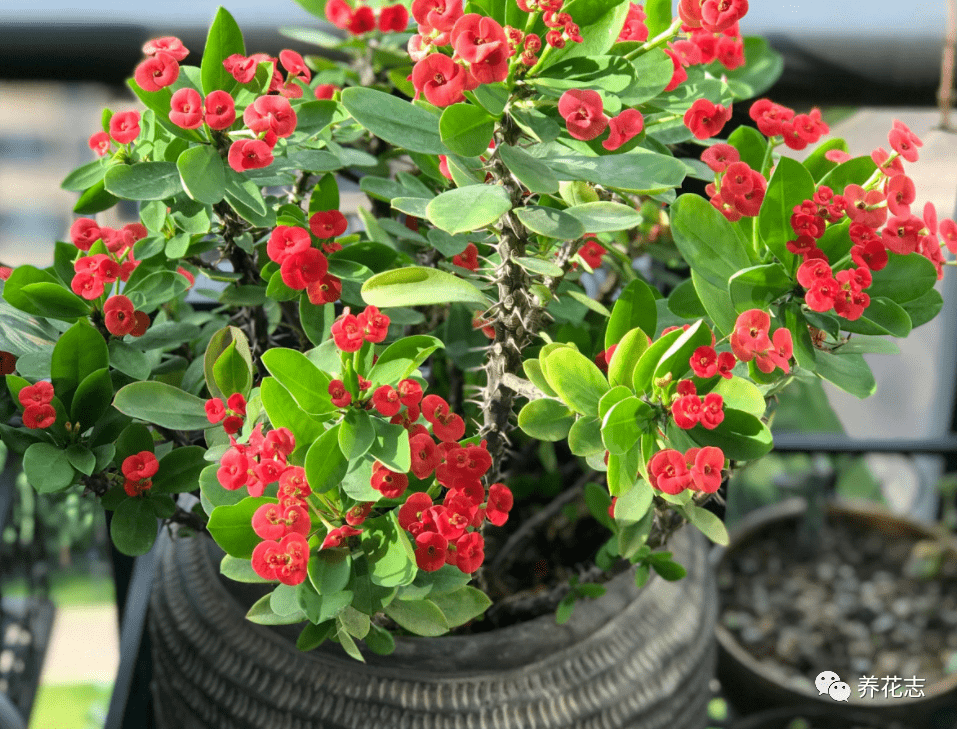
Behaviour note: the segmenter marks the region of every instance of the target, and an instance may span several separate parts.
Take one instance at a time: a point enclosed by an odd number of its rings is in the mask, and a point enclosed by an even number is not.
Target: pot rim
[[[894,514],[884,507],[862,499],[840,499],[829,501],[826,505],[827,516],[841,516],[887,529],[888,527],[944,542],[952,553],[957,554],[957,538],[934,530],[930,524]],[[727,547],[716,546],[710,553],[710,563],[716,571],[729,554],[736,553],[748,546],[758,535],[774,523],[795,520],[807,510],[806,499],[795,497],[749,512],[732,532]],[[782,683],[775,675],[769,675],[765,668],[745,649],[731,631],[720,623],[720,608],[715,630],[719,647],[746,670],[784,692],[790,692],[799,700],[833,708],[843,704],[832,701],[826,702],[819,694],[800,686]],[[923,709],[929,705],[938,703],[949,694],[957,691],[957,673],[948,678],[923,686],[924,696],[917,698],[874,698],[865,700],[852,696],[843,706],[853,709],[871,710],[912,708]]]

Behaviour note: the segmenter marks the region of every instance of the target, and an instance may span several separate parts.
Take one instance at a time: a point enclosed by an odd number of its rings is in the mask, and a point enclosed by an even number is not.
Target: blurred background
[[[120,111],[136,105],[124,82],[142,57],[141,45],[151,37],[177,34],[194,53],[186,63],[196,63],[217,4],[216,0],[168,0],[149,7],[126,0],[86,0],[81,6],[56,0],[1,0],[0,5],[0,263],[49,265],[54,243],[67,235],[77,194],[62,190],[59,183],[73,168],[94,159],[86,141],[99,127],[103,107]],[[741,33],[764,36],[786,58],[783,78],[767,96],[800,109],[821,106],[835,136],[846,138],[852,156],[886,145],[892,119],[900,118],[924,140],[920,164],[909,166],[921,201],[932,200],[941,217],[953,216],[957,199],[957,136],[941,128],[936,99],[947,18],[946,0],[903,4],[893,0],[795,0],[785,3],[752,3]],[[34,596],[49,596],[59,609],[37,618],[30,639],[48,644],[30,726],[34,729],[102,728],[119,659],[118,619],[103,516],[76,498],[38,498],[16,473],[6,473],[7,488],[17,495],[8,505],[0,497],[0,574],[5,618],[0,636],[0,694],[12,690],[11,677],[42,667],[29,665],[10,618]],[[843,432],[849,439],[907,443],[948,436],[954,428],[957,281],[951,271],[939,285],[946,304],[941,316],[913,333],[896,356],[867,355],[878,380],[878,395],[864,402],[828,386],[803,384],[790,390],[778,414],[776,432],[815,434],[819,442],[834,444]],[[938,486],[942,474],[957,469],[953,454],[912,456],[884,453],[840,460],[839,491],[883,502],[899,513],[935,521],[941,511]],[[226,4],[243,29],[248,50],[275,53],[286,47],[313,54],[316,48],[282,38],[277,28],[295,26],[328,30],[292,0],[265,4],[258,0],[233,0]],[[805,455],[791,460],[783,453],[742,477],[740,487],[731,489],[727,516],[732,522],[751,509],[782,498],[773,476],[806,465]],[[137,218],[136,208],[127,203],[100,215],[100,224],[117,225]]]

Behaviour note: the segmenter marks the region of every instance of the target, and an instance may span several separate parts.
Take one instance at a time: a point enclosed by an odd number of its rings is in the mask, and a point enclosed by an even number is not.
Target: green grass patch
[[[29,725],[30,729],[101,729],[104,724],[112,688],[109,684],[85,684],[74,684],[42,685],[39,689]]]

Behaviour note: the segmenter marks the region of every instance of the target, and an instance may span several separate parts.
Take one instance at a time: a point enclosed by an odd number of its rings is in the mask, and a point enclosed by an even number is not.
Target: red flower
[[[433,29],[442,32],[451,31],[456,23],[463,13],[462,0],[412,0],[411,11],[414,18],[420,26],[419,32],[425,35],[430,34]]]
[[[645,22],[647,17],[643,10],[642,6],[634,3],[630,3],[627,18],[616,42],[634,41],[643,42],[647,40],[649,32]]]
[[[346,389],[343,381],[337,379],[330,382],[328,389],[333,405],[340,408],[348,406],[351,402],[352,398],[351,394]]]
[[[178,61],[182,61],[189,55],[189,51],[185,47],[179,38],[172,36],[164,36],[147,41],[142,48],[144,55],[151,56],[163,52],[168,54]]]
[[[788,108],[772,102],[768,99],[762,99],[753,103],[749,111],[750,118],[755,121],[760,132],[769,137],[781,135],[784,130],[784,123],[794,118],[794,111]]]
[[[380,414],[386,417],[390,417],[397,414],[402,406],[400,401],[398,392],[391,386],[387,384],[377,388],[373,394],[372,401],[374,407]]]
[[[27,407],[50,404],[54,396],[54,389],[51,383],[44,381],[39,381],[33,385],[29,385],[20,389],[18,396],[18,400],[23,407]]]
[[[731,108],[726,108],[719,104],[714,104],[706,99],[697,99],[684,115],[684,124],[697,139],[706,139],[716,135],[720,132],[724,125],[731,117]]]
[[[588,239],[579,250],[579,255],[586,264],[592,269],[596,269],[601,266],[603,256],[607,253],[607,249],[602,246],[594,239]]]
[[[718,354],[717,365],[717,373],[726,379],[731,379],[732,375],[732,370],[736,364],[737,361],[733,353],[727,352],[723,352]]]
[[[319,548],[322,549],[338,547],[350,537],[360,534],[361,530],[347,525],[330,530]]]
[[[488,500],[486,508],[486,516],[491,523],[497,526],[501,526],[507,521],[508,515],[513,505],[514,501],[513,495],[508,487],[501,483],[494,483],[489,488]]]
[[[431,436],[426,433],[421,433],[410,437],[411,469],[416,478],[424,480],[432,474],[441,461],[441,457]]]
[[[409,15],[408,11],[401,3],[383,7],[380,12],[378,22],[378,27],[381,32],[403,32],[408,25]]]
[[[114,295],[107,299],[103,307],[105,327],[115,336],[124,336],[132,331],[136,323],[134,316],[134,307],[129,298],[123,295]]]
[[[316,212],[310,217],[309,224],[312,234],[321,239],[335,238],[342,235],[346,230],[348,226],[348,222],[344,215],[338,210],[331,210]]]
[[[330,0],[326,3],[325,10],[325,14],[330,23],[341,29],[347,29],[352,20],[353,10],[344,0]]]
[[[349,23],[346,28],[350,32],[355,35],[360,35],[375,29],[375,18],[374,11],[369,6],[362,6],[355,9]]]
[[[465,430],[465,423],[461,416],[454,413],[437,414],[432,426],[433,434],[440,440],[444,442],[455,442],[459,440],[464,436]]]
[[[232,435],[241,430],[243,425],[243,418],[235,415],[231,415],[224,418],[223,425],[224,430],[228,435]]]
[[[349,509],[346,513],[345,517],[347,524],[354,527],[359,526],[365,521],[375,503],[370,501],[357,504]]]
[[[140,117],[139,113],[135,111],[119,112],[113,115],[110,120],[109,125],[110,136],[119,144],[125,144],[133,141],[139,135],[140,131],[139,123]]]
[[[104,282],[92,274],[87,272],[83,272],[75,275],[71,281],[71,288],[74,293],[87,300],[92,300],[97,298],[104,293]]]
[[[437,532],[422,532],[415,537],[416,544],[415,553],[417,566],[424,571],[430,572],[438,570],[445,564],[448,547],[448,540]]]
[[[87,218],[79,218],[71,225],[70,232],[71,239],[74,245],[81,251],[88,251],[93,244],[101,238],[101,234],[100,229],[94,220]]]
[[[308,250],[311,246],[311,240],[308,230],[298,227],[280,225],[273,230],[267,243],[266,251],[269,258],[277,263],[282,264],[289,255]]]
[[[398,384],[398,389],[402,404],[410,407],[419,404],[423,397],[423,393],[421,385],[415,380],[411,379],[403,379]]]
[[[297,533],[307,537],[311,527],[311,520],[306,510],[299,506],[292,505],[284,507],[277,504],[267,503],[259,507],[254,514],[251,521],[254,532],[263,539],[270,540],[279,540],[291,533]]]
[[[699,415],[699,421],[702,426],[708,430],[712,430],[718,426],[724,420],[723,399],[719,393],[708,393],[705,397]]]
[[[336,346],[343,352],[354,352],[359,350],[362,346],[365,340],[363,331],[356,316],[349,314],[344,314],[337,319],[333,324],[331,328],[331,332]]]
[[[24,426],[31,429],[43,429],[48,427],[56,421],[56,412],[54,407],[50,404],[28,405],[22,414],[22,418]]]
[[[307,567],[309,556],[309,544],[302,534],[294,532],[286,535],[280,542],[268,541],[261,542],[254,550],[250,561],[255,573],[268,580],[277,579],[282,583],[288,585],[297,585],[305,581],[307,574]]]
[[[463,535],[455,541],[455,564],[463,573],[470,574],[476,571],[481,565],[484,560],[484,540],[480,532],[474,531]]]
[[[717,353],[711,346],[701,346],[694,351],[690,359],[690,365],[695,375],[701,378],[710,378],[716,375],[718,370]]]
[[[565,121],[568,132],[574,138],[587,141],[594,139],[604,132],[610,122],[603,112],[603,107],[601,97],[596,91],[588,90],[572,89],[563,93],[559,100],[558,107],[559,113]]]
[[[453,256],[452,261],[453,265],[461,267],[471,271],[477,271],[479,267],[478,254],[478,250],[475,244],[470,242],[462,253]]]
[[[386,498],[398,498],[405,492],[408,487],[408,476],[403,473],[396,473],[376,462],[378,467],[374,466],[372,475],[370,481],[371,487],[382,494]]]
[[[137,84],[145,91],[154,92],[171,85],[179,77],[179,65],[176,59],[168,53],[160,51],[156,55],[141,62],[134,71],[134,78]]]
[[[227,400],[226,405],[235,415],[246,416],[246,402],[244,396],[240,393],[237,392],[230,395]]]
[[[221,90],[215,90],[208,94],[204,102],[205,116],[205,123],[212,129],[217,130],[226,129],[234,123],[236,118],[235,102],[230,94]]]
[[[149,315],[142,311],[136,311],[134,314],[134,318],[136,323],[133,329],[130,333],[131,336],[136,337],[143,336],[146,332],[150,324]]]
[[[616,150],[621,146],[639,134],[643,129],[643,117],[640,111],[633,109],[624,109],[619,115],[610,119],[609,123],[610,137],[601,143],[606,150],[612,151]]]
[[[329,100],[333,98],[336,92],[340,90],[340,88],[333,84],[318,84],[314,90],[314,95],[317,100]]]
[[[247,456],[235,448],[229,448],[220,460],[220,467],[217,471],[217,480],[226,490],[237,490],[246,485],[249,475],[249,460]]]
[[[672,449],[666,449],[656,453],[649,462],[648,469],[652,486],[668,494],[676,495],[691,485],[691,475],[687,468],[685,457],[677,451]]]
[[[416,91],[416,99],[421,94],[425,95],[428,102],[438,107],[445,107],[464,100],[463,92],[466,88],[467,78],[467,73],[463,67],[457,64],[450,58],[441,53],[432,53],[416,63],[412,71],[412,82]]]
[[[123,486],[125,492],[129,497],[134,498],[139,496],[152,488],[152,482],[150,479],[136,480],[126,479]]]
[[[328,273],[316,281],[311,282],[306,288],[307,296],[311,304],[318,305],[334,302],[340,300],[342,289],[342,284],[340,279]]]
[[[194,89],[186,87],[178,90],[172,95],[169,118],[172,123],[182,128],[189,129],[195,129],[201,126],[203,122],[203,100],[199,93]]]
[[[672,415],[677,426],[683,429],[689,429],[694,427],[699,421],[701,417],[702,403],[701,399],[697,395],[689,394],[680,397],[672,403],[671,410]]]
[[[328,271],[328,262],[324,255],[315,248],[307,248],[287,255],[281,263],[280,272],[283,282],[292,289],[303,290],[310,284],[320,280]]]
[[[750,362],[756,354],[765,352],[771,345],[771,341],[768,335],[770,324],[770,317],[768,313],[757,309],[751,309],[739,315],[730,339],[732,350],[739,361]]]
[[[228,162],[231,168],[238,173],[250,169],[257,169],[269,166],[273,161],[272,148],[262,140],[244,139],[233,142],[228,153]]]
[[[120,469],[126,478],[133,480],[140,480],[150,478],[157,473],[159,466],[158,461],[153,453],[149,451],[143,451],[125,458]]]
[[[257,133],[272,131],[278,138],[284,138],[292,135],[295,130],[297,122],[297,117],[289,102],[285,97],[273,95],[259,96],[255,101],[246,108],[243,115],[243,120],[247,127]]]
[[[508,75],[508,59],[512,54],[509,48],[507,35],[499,23],[492,18],[470,13],[459,18],[451,31],[450,39],[457,56],[468,62],[471,75],[480,83],[492,83],[505,80]]]
[[[408,497],[398,513],[398,520],[400,527],[408,531],[412,524],[420,522],[423,514],[433,505],[432,499],[425,492],[415,492]]]
[[[721,473],[724,466],[724,455],[721,449],[713,446],[706,446],[697,451],[694,460],[694,464],[691,469],[692,489],[706,493],[716,493],[721,485]]]
[[[664,90],[666,92],[672,91],[680,85],[683,81],[687,80],[687,73],[682,65],[678,54],[671,48],[664,48],[665,51],[671,59],[673,66],[673,72],[671,80]]]
[[[386,338],[391,319],[386,315],[380,312],[377,307],[369,305],[362,313],[358,315],[357,320],[364,333],[364,340],[373,343],[380,343]]]
[[[97,132],[90,136],[88,143],[89,148],[100,156],[104,156],[110,152],[111,142],[109,134],[102,131],[101,132]]]
[[[894,151],[898,152],[902,158],[910,162],[914,162],[918,161],[918,155],[917,148],[922,146],[922,141],[904,124],[898,120],[894,120],[892,129],[888,136],[888,140],[891,147]]]

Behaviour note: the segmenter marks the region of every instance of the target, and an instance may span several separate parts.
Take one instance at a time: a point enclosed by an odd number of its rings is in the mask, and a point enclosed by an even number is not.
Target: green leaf
[[[131,200],[160,200],[172,197],[182,191],[179,173],[176,164],[169,162],[141,162],[130,165],[117,165],[108,169],[104,178],[105,190],[120,198]]]
[[[321,422],[307,414],[302,410],[287,389],[280,384],[274,377],[267,377],[262,381],[260,395],[270,422],[274,428],[287,427],[293,432],[297,444],[311,443],[323,433],[325,429]]]
[[[783,57],[771,48],[763,38],[747,37],[744,41],[744,53],[747,63],[736,69],[729,71],[722,67],[721,71],[727,78],[738,98],[746,99],[755,98],[763,94],[770,89],[781,75],[784,68]]]
[[[376,136],[393,145],[424,154],[448,154],[450,150],[443,144],[439,130],[439,119],[429,112],[390,94],[364,87],[351,87],[343,90],[341,97],[342,104],[352,117],[362,126]]]
[[[349,463],[339,446],[339,424],[326,431],[310,445],[306,455],[305,462],[306,478],[312,490],[323,494],[339,485],[346,473]]]
[[[275,504],[278,500],[268,497],[246,497],[236,504],[218,506],[213,509],[206,527],[217,543],[228,555],[243,559],[250,559],[255,548],[262,540],[253,530],[251,520],[258,508],[265,504]]]
[[[605,201],[601,201],[573,206],[565,210],[566,213],[578,219],[589,233],[594,233],[626,230],[636,227],[642,220],[642,216],[631,207],[620,203]]]
[[[205,429],[211,427],[205,411],[205,401],[174,386],[159,381],[133,382],[125,386],[116,393],[113,404],[116,409],[125,414],[169,429],[186,431]]]
[[[417,570],[413,549],[406,533],[397,522],[396,512],[392,511],[385,515],[368,520],[364,523],[361,538],[362,548],[368,560],[371,583],[384,587],[395,587],[410,584],[415,577]]]
[[[85,320],[80,320],[61,335],[53,350],[50,370],[55,390],[68,407],[73,392],[83,380],[96,371],[109,366],[109,354],[107,345],[102,335]]]
[[[92,474],[96,466],[96,457],[92,451],[83,445],[77,444],[73,444],[66,449],[65,453],[71,465],[78,471],[88,476]]]
[[[182,185],[188,196],[192,199],[205,204],[214,204],[220,202],[225,194],[225,170],[222,159],[213,146],[204,146],[191,147],[179,155],[176,164]]]
[[[652,505],[654,492],[650,484],[642,480],[633,487],[619,497],[615,504],[614,511],[615,521],[621,526],[627,526],[639,523],[648,513]]]
[[[650,562],[651,566],[659,576],[668,581],[676,581],[685,577],[687,573],[686,569],[681,565],[670,560],[658,560]]]
[[[333,120],[338,109],[338,103],[332,100],[317,100],[304,103],[296,108],[297,119],[296,134],[303,134],[309,136],[313,136],[328,126]],[[328,210],[338,208],[338,200],[336,204],[325,207],[310,208],[310,213],[319,210]]]
[[[817,184],[830,187],[835,194],[843,194],[847,185],[852,184],[863,185],[877,169],[875,164],[871,157],[867,155],[851,159],[837,165],[826,174]]]
[[[224,394],[217,384],[213,370],[214,365],[224,352],[232,346],[245,362],[250,373],[252,372],[252,357],[248,342],[244,333],[236,327],[228,326],[214,333],[208,343],[204,357],[204,370],[206,383],[212,397],[224,398]]]
[[[733,330],[737,315],[729,293],[726,282],[720,285],[716,285],[707,279],[698,270],[692,269],[691,279],[698,299],[706,311],[707,317],[713,321],[717,330],[726,334]]]
[[[335,317],[334,304],[314,305],[309,301],[307,293],[303,292],[299,303],[300,323],[310,342],[314,345],[319,345],[329,337],[329,329]]]
[[[238,350],[236,340],[230,342],[226,348],[216,359],[212,366],[213,375],[217,388],[225,399],[236,393],[247,396],[251,387],[253,373],[249,364]]]
[[[172,301],[177,298],[187,290],[189,284],[185,277],[172,271],[155,271],[136,281],[133,285],[129,285],[124,292],[132,301],[136,309],[150,313],[161,305]]]
[[[710,331],[703,321],[699,320],[682,333],[664,353],[655,368],[653,376],[656,379],[665,377],[670,373],[672,381],[676,381],[684,375],[690,368],[690,359],[693,353],[698,347],[710,345],[712,340]]]
[[[913,327],[906,311],[898,304],[892,300],[884,297],[872,296],[869,304],[860,318],[854,321],[842,320],[841,328],[846,331],[875,336],[889,334],[901,338],[906,337]]]
[[[265,583],[274,582],[258,575],[253,569],[249,560],[236,558],[227,554],[222,558],[220,566],[220,573],[224,576],[236,582],[249,583]]]
[[[333,377],[321,370],[302,353],[292,349],[282,348],[272,348],[261,355],[263,364],[274,378],[286,388],[304,412],[317,415],[333,412],[337,409],[332,403],[328,389]]]
[[[467,157],[475,157],[486,153],[491,140],[495,121],[484,109],[467,103],[457,103],[446,107],[442,113],[439,123],[439,128],[441,139],[445,146],[454,153]]]
[[[559,240],[574,240],[583,236],[586,228],[575,218],[566,212],[554,208],[537,206],[527,206],[516,209],[515,214],[525,227],[534,232],[547,237]]]
[[[771,432],[760,419],[749,413],[731,408],[725,408],[725,418],[715,430],[707,430],[699,424],[685,433],[699,446],[715,446],[721,448],[727,458],[732,460],[747,461],[759,458],[769,452],[773,446]]]
[[[144,451],[154,453],[154,442],[148,427],[138,423],[131,423],[117,437],[115,447],[115,461],[118,466],[128,457]]]
[[[117,197],[106,191],[104,181],[100,181],[89,188],[79,197],[73,208],[73,212],[80,215],[91,215],[108,209],[120,201]]]
[[[899,304],[911,302],[928,293],[936,285],[937,277],[935,266],[926,258],[918,254],[900,255],[888,251],[888,264],[881,271],[872,271],[872,285],[866,290],[871,297],[885,297]]]
[[[787,157],[780,157],[768,185],[767,190],[758,215],[757,223],[761,238],[777,259],[790,269],[795,261],[794,255],[786,247],[787,242],[797,237],[790,223],[794,207],[801,204],[803,200],[813,198],[815,186],[812,176],[801,163]]]
[[[723,290],[727,290],[727,283],[734,274],[752,265],[745,244],[737,235],[731,223],[704,198],[693,194],[685,194],[677,198],[671,209],[672,230],[675,243],[683,257],[695,271],[711,284]],[[703,297],[701,302],[708,304]]]
[[[340,549],[324,549],[310,557],[308,565],[308,576],[313,586],[320,595],[331,595],[346,589],[352,574],[352,558],[347,548]]]
[[[833,354],[818,350],[814,350],[815,359],[814,369],[820,376],[829,381],[841,389],[861,399],[871,396],[876,391],[876,382],[869,366],[862,356],[858,354]]]
[[[91,310],[90,304],[71,292],[64,289],[59,283],[40,282],[24,285],[20,290],[20,296],[30,302],[30,311],[40,316],[66,321],[73,321],[81,317],[87,316]]]
[[[65,451],[47,443],[34,443],[28,447],[24,453],[23,464],[23,469],[28,482],[39,493],[50,493],[63,490],[72,483],[76,475],[73,467]]]
[[[436,269],[417,266],[406,267],[382,272],[368,279],[362,286],[361,293],[363,299],[366,303],[380,308],[442,304],[453,302],[462,302],[474,304],[484,309],[488,305],[488,301],[483,293],[471,283],[449,273]]]
[[[196,491],[199,487],[200,474],[208,464],[205,460],[205,449],[198,446],[176,447],[160,459],[158,472],[153,478],[153,485],[152,492],[157,493],[178,493]]]
[[[405,213],[422,219],[426,218],[427,212],[427,206],[430,198],[397,197],[392,199],[391,204],[393,208]]]
[[[202,91],[205,96],[216,90],[232,91],[239,84],[223,65],[223,61],[233,54],[245,55],[245,47],[241,31],[233,16],[224,7],[219,7],[208,34],[202,57],[201,67]]]
[[[727,546],[729,543],[729,537],[727,529],[721,519],[708,510],[698,506],[689,505],[681,511],[688,518],[689,522],[695,526],[713,542],[722,546]]]
[[[378,655],[389,655],[395,651],[395,642],[390,632],[374,624],[370,626],[370,631],[365,640],[367,647],[374,653]]]
[[[914,329],[934,319],[941,310],[943,306],[943,299],[939,292],[934,289],[930,289],[927,293],[915,299],[904,303],[903,307],[911,320]]]
[[[383,384],[395,385],[400,381],[411,376],[433,352],[444,347],[442,341],[434,337],[425,335],[416,335],[401,339],[388,346],[379,356],[368,375],[369,380],[373,383],[373,388]]]
[[[114,512],[110,526],[110,532],[113,543],[120,552],[129,556],[139,556],[149,552],[155,541],[157,533],[157,521],[150,500],[142,498],[128,498],[121,502]]]
[[[447,633],[450,627],[441,609],[432,600],[425,599],[412,601],[400,600],[395,600],[385,607],[385,613],[402,627],[417,635],[435,637]]]
[[[271,604],[271,593],[265,595],[254,603],[250,608],[246,615],[246,619],[254,623],[262,625],[284,625],[298,623],[306,620],[305,612],[299,611],[290,615],[280,615],[273,611]]]
[[[654,412],[650,405],[635,397],[628,397],[612,406],[602,419],[601,426],[601,435],[604,446],[611,454],[622,455],[629,451],[637,444],[640,437],[649,427],[654,417]]]
[[[740,126],[728,137],[728,143],[735,147],[738,151],[742,160],[755,170],[761,170],[767,146],[767,141],[763,135],[752,127]]]
[[[547,396],[553,398],[557,397],[557,395],[547,382],[538,359],[526,359],[523,364],[523,368],[530,381]]]
[[[98,159],[74,169],[63,181],[60,186],[64,190],[81,192],[102,180],[106,170],[106,166],[102,159]]]
[[[758,309],[767,310],[770,304],[794,287],[794,283],[785,270],[783,266],[776,263],[745,268],[732,276],[729,282],[729,290],[733,304],[738,313],[751,309]]]
[[[518,265],[531,273],[544,276],[559,277],[565,274],[561,267],[549,260],[525,256],[527,257],[517,257],[513,259]]]
[[[330,619],[317,625],[310,623],[305,626],[297,639],[296,644],[297,649],[303,652],[307,652],[316,648],[332,635],[336,628],[335,621]]]
[[[553,172],[559,180],[581,180],[628,192],[639,193],[652,193],[661,192],[680,186],[689,168],[677,159],[658,153],[638,148],[627,153],[598,157],[590,157],[571,154],[551,155],[540,158]]]
[[[269,212],[259,187],[251,180],[230,168],[226,168],[226,196],[229,203],[242,215],[253,213],[258,216],[268,216]]]
[[[650,337],[654,336],[657,324],[657,311],[654,293],[650,287],[640,279],[636,279],[627,285],[620,294],[614,306],[605,332],[604,343],[606,349],[620,342],[626,333],[637,327]]]
[[[758,387],[744,378],[734,376],[729,379],[721,378],[711,391],[721,395],[726,408],[731,408],[749,413],[760,419],[764,414],[766,407],[765,399]]]
[[[373,421],[375,432],[375,437],[368,450],[368,454],[394,472],[405,473],[411,469],[411,456],[408,432],[402,425],[388,423],[376,417]]]
[[[604,453],[605,449],[602,439],[599,419],[595,417],[578,417],[572,426],[568,434],[568,447],[575,456],[586,457]]]
[[[79,384],[72,399],[70,414],[71,421],[75,423],[82,423],[81,432],[93,425],[106,413],[113,398],[113,387],[110,375],[109,368],[102,368],[91,373]]]
[[[564,49],[556,50],[551,54],[546,69],[567,58],[577,57],[598,56],[605,54],[615,42],[621,31],[628,12],[629,4],[623,0],[572,0],[561,9],[570,15],[581,28],[583,43],[567,43]]]
[[[508,194],[503,187],[490,185],[471,185],[446,191],[430,201],[427,207],[427,217],[432,224],[452,234],[477,230],[493,224],[512,207]]]
[[[597,415],[599,399],[610,389],[608,382],[595,363],[571,348],[562,348],[551,352],[545,359],[544,372],[550,385],[570,408],[579,413],[586,415]]]
[[[432,595],[430,598],[441,610],[450,628],[455,628],[479,617],[491,606],[492,602],[490,598],[481,591],[474,587],[466,585],[453,592],[439,595]]]
[[[528,402],[519,413],[518,422],[520,429],[530,436],[539,440],[550,441],[557,441],[565,439],[575,421],[575,417],[569,408],[559,401],[548,398],[544,398]]]
[[[646,15],[646,19],[645,24],[649,32],[649,37],[653,38],[668,29],[672,20],[672,15],[671,11],[672,5],[669,0],[646,0],[644,7]]]
[[[499,155],[506,166],[524,186],[534,193],[551,194],[558,192],[559,188],[558,180],[548,166],[530,155],[519,147],[503,144],[497,147]]]
[[[340,448],[345,457],[350,461],[354,461],[362,457],[369,449],[375,438],[376,432],[370,415],[365,411],[350,409],[346,413],[339,427],[338,438]]]
[[[580,56],[549,65],[543,73],[529,79],[528,84],[547,91],[562,92],[573,89],[591,89],[606,93],[610,96],[618,96],[634,85],[637,80],[635,68],[629,61],[619,56],[589,54],[588,58]]]

